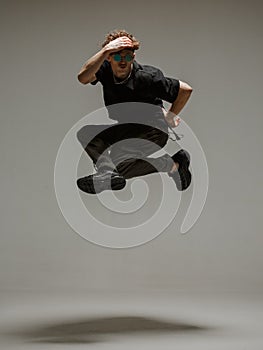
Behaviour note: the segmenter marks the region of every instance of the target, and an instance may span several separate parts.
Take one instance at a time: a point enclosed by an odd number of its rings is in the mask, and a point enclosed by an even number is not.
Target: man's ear
[[[106,59],[106,60],[110,62],[111,60],[111,56],[109,54]]]

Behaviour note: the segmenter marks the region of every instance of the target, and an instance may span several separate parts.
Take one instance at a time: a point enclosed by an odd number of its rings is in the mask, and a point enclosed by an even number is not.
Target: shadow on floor
[[[202,332],[210,330],[212,328],[207,327],[178,322],[169,322],[161,320],[143,317],[131,316],[115,316],[111,317],[101,317],[72,322],[65,322],[36,326],[22,330],[21,329],[8,334],[8,336],[23,338],[25,342],[48,343],[93,343],[106,341],[106,338],[113,335],[123,334],[130,335],[136,333],[148,333],[152,332],[156,335],[167,332],[194,333]]]

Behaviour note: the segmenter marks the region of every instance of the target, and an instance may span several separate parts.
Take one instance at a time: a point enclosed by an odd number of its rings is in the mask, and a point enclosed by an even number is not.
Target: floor
[[[263,350],[263,296],[259,294],[217,293],[200,292],[190,294],[182,291],[172,294],[157,292],[146,295],[139,293],[113,293],[108,295],[100,293],[58,293],[14,292],[10,291],[0,293],[0,349],[32,349],[36,350],[61,349],[126,349],[172,349],[233,350]]]

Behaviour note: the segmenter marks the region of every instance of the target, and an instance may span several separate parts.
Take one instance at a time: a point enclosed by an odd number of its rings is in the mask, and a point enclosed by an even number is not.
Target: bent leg
[[[170,156],[167,154],[157,158],[150,158],[149,156],[164,147],[168,139],[168,134],[161,130],[150,126],[141,125],[132,133],[130,133],[130,139],[122,141],[113,145],[111,151],[111,157],[119,173],[127,179],[139,176],[141,176],[157,172],[169,172],[171,169],[174,163]]]
[[[98,169],[100,168],[111,169],[115,169],[115,166],[111,159],[109,155],[109,148],[114,140],[113,136],[114,132],[114,126],[108,125],[86,125],[80,129],[77,133],[77,138],[88,155],[92,160],[94,164]]]

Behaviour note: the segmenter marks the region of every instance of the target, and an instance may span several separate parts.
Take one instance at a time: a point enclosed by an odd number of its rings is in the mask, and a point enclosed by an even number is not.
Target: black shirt
[[[138,113],[138,106],[143,106],[142,103],[147,104],[144,108],[143,115],[143,119],[155,119],[160,112],[163,118],[160,107],[163,107],[163,100],[171,103],[175,101],[178,95],[179,89],[179,80],[172,78],[165,77],[159,69],[155,67],[147,65],[141,65],[135,61],[133,63],[133,67],[130,78],[124,83],[115,84],[110,63],[106,60],[105,60],[96,74],[96,80],[90,84],[95,85],[99,80],[103,87],[103,94],[105,105],[108,107],[110,119],[111,118],[119,121],[125,119],[123,115],[132,114],[132,120],[138,119],[142,119],[141,113]],[[121,113],[117,113],[116,106],[125,102],[139,102],[139,104],[135,104],[131,113],[131,104],[127,104],[128,108],[124,112],[122,104]],[[144,109],[147,105],[147,111]],[[115,105],[115,106],[109,107],[107,106]],[[121,110],[118,107],[118,112]]]

